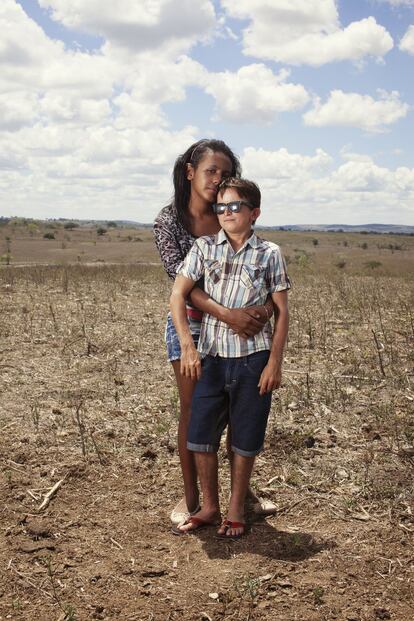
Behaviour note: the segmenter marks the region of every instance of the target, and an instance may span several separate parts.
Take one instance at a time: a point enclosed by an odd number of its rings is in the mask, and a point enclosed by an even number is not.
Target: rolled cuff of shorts
[[[244,457],[253,457],[257,455],[263,451],[263,444],[258,450],[252,451],[246,451],[242,449],[240,449],[232,445],[231,450],[235,453]]]
[[[189,442],[187,442],[187,449],[194,452],[201,452],[214,453],[218,453],[218,448],[220,447],[209,444],[197,444]]]

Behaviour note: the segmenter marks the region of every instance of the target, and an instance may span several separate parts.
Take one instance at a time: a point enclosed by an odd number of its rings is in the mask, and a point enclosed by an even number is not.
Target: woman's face
[[[190,164],[188,164],[187,177],[191,184],[191,199],[198,199],[211,204],[216,201],[218,187],[221,181],[225,178],[231,176],[232,170],[232,163],[229,157],[221,152],[215,152],[208,150],[195,168]]]

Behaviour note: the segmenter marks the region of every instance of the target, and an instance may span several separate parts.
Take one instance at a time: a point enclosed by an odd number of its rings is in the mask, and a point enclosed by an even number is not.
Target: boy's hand
[[[259,389],[259,393],[261,396],[276,389],[280,386],[281,382],[281,378],[282,374],[280,365],[276,365],[269,362],[263,370],[258,384]]]
[[[201,375],[201,363],[199,354],[195,347],[182,349],[180,364],[180,371],[183,376],[196,380],[200,379]]]

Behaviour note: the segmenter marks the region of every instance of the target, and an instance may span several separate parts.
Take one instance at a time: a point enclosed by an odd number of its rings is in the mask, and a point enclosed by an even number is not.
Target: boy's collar
[[[259,241],[256,235],[254,230],[252,229],[251,235],[246,241],[245,245],[250,244],[251,247],[255,248],[259,245]],[[216,237],[216,243],[219,244],[226,242],[228,242],[228,239],[224,230],[222,229],[221,228]]]

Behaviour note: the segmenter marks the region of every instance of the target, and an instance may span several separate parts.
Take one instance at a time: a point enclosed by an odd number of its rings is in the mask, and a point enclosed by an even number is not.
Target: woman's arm
[[[270,295],[264,305],[257,305],[245,308],[228,308],[221,305],[208,296],[206,292],[196,286],[192,290],[189,296],[193,305],[203,312],[206,312],[228,325],[235,333],[244,338],[248,338],[255,335],[262,330],[264,325],[271,317],[273,313],[273,303]]]
[[[173,280],[175,280],[177,269],[184,257],[181,249],[171,229],[168,225],[168,215],[163,210],[156,219],[153,226],[153,230],[156,246],[158,251],[164,268],[168,276]]]
[[[194,286],[194,281],[179,274],[176,277],[170,299],[170,305],[173,321],[179,338],[181,350],[180,367],[181,374],[192,379],[199,379],[201,375],[201,364],[199,355],[195,347],[193,339],[189,327],[186,310],[186,301],[187,297]]]
[[[229,309],[215,302],[199,287],[195,285],[189,297],[193,305],[200,310],[208,313],[227,324],[236,333],[245,338],[252,336],[261,331],[273,312],[270,295],[266,304],[266,310],[263,305],[240,309]],[[153,228],[156,246],[165,270],[169,277],[174,280],[176,276],[177,268],[183,261],[182,251],[172,230],[176,222],[167,211],[162,211],[156,219]]]

